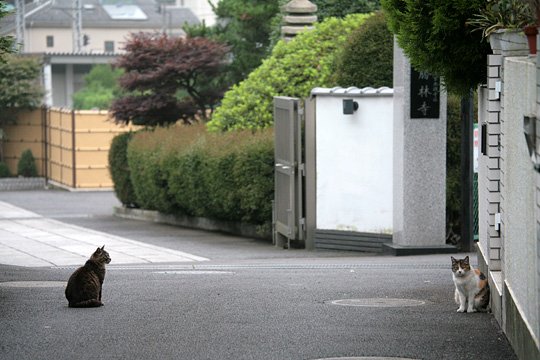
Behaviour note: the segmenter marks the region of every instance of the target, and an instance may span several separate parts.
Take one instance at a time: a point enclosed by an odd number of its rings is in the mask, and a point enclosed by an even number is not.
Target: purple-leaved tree
[[[220,81],[225,66],[228,49],[226,45],[204,38],[189,38],[175,37],[160,33],[141,33],[131,34],[125,46],[126,53],[118,58],[115,65],[123,69],[124,73],[119,80],[120,86],[125,92],[124,96],[113,101],[110,111],[117,122],[149,126],[160,126],[173,123],[179,120],[189,123],[198,120],[206,121],[213,111],[215,106],[222,96],[225,89],[224,82]]]

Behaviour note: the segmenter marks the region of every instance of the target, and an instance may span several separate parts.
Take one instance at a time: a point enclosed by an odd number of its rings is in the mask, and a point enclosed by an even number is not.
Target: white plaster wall
[[[393,96],[350,97],[346,95],[340,97],[317,95],[316,112],[317,229],[391,234],[393,218],[392,209],[392,194],[393,168],[392,164],[393,144]],[[352,115],[344,115],[342,109],[343,98],[352,98],[359,103],[359,109]]]
[[[502,212],[504,252],[504,261],[503,276],[523,317],[533,331],[536,339],[540,338],[539,329],[538,296],[536,275],[538,247],[536,238],[535,195],[536,184],[532,165],[523,132],[523,115],[536,114],[536,70],[534,61],[524,58],[506,58],[504,65],[504,87],[502,137],[501,143],[502,171]]]

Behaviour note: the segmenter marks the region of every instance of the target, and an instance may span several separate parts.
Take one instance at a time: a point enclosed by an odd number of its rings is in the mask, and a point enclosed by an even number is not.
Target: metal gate
[[[274,242],[276,246],[291,247],[291,241],[304,241],[305,223],[303,204],[303,187],[304,165],[302,159],[302,137],[301,126],[303,115],[303,110],[300,99],[287,97],[274,97],[275,161],[275,193],[273,222],[274,226],[273,233]]]

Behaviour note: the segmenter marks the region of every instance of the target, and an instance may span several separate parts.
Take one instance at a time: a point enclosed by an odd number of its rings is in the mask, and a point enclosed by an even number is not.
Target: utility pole
[[[76,53],[80,53],[82,49],[82,0],[73,0],[73,4],[72,23],[73,47],[73,51]]]
[[[25,29],[25,0],[15,0],[16,14],[16,41],[19,48],[22,53],[24,51]]]

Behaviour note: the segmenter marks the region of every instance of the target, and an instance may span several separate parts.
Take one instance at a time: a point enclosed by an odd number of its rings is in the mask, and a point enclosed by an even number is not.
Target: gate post
[[[456,252],[455,247],[446,245],[446,225],[445,221],[446,187],[446,93],[440,90],[440,80],[429,74],[415,71],[394,39],[394,122],[393,227],[393,243],[385,245],[387,251],[395,255],[403,255]]]

